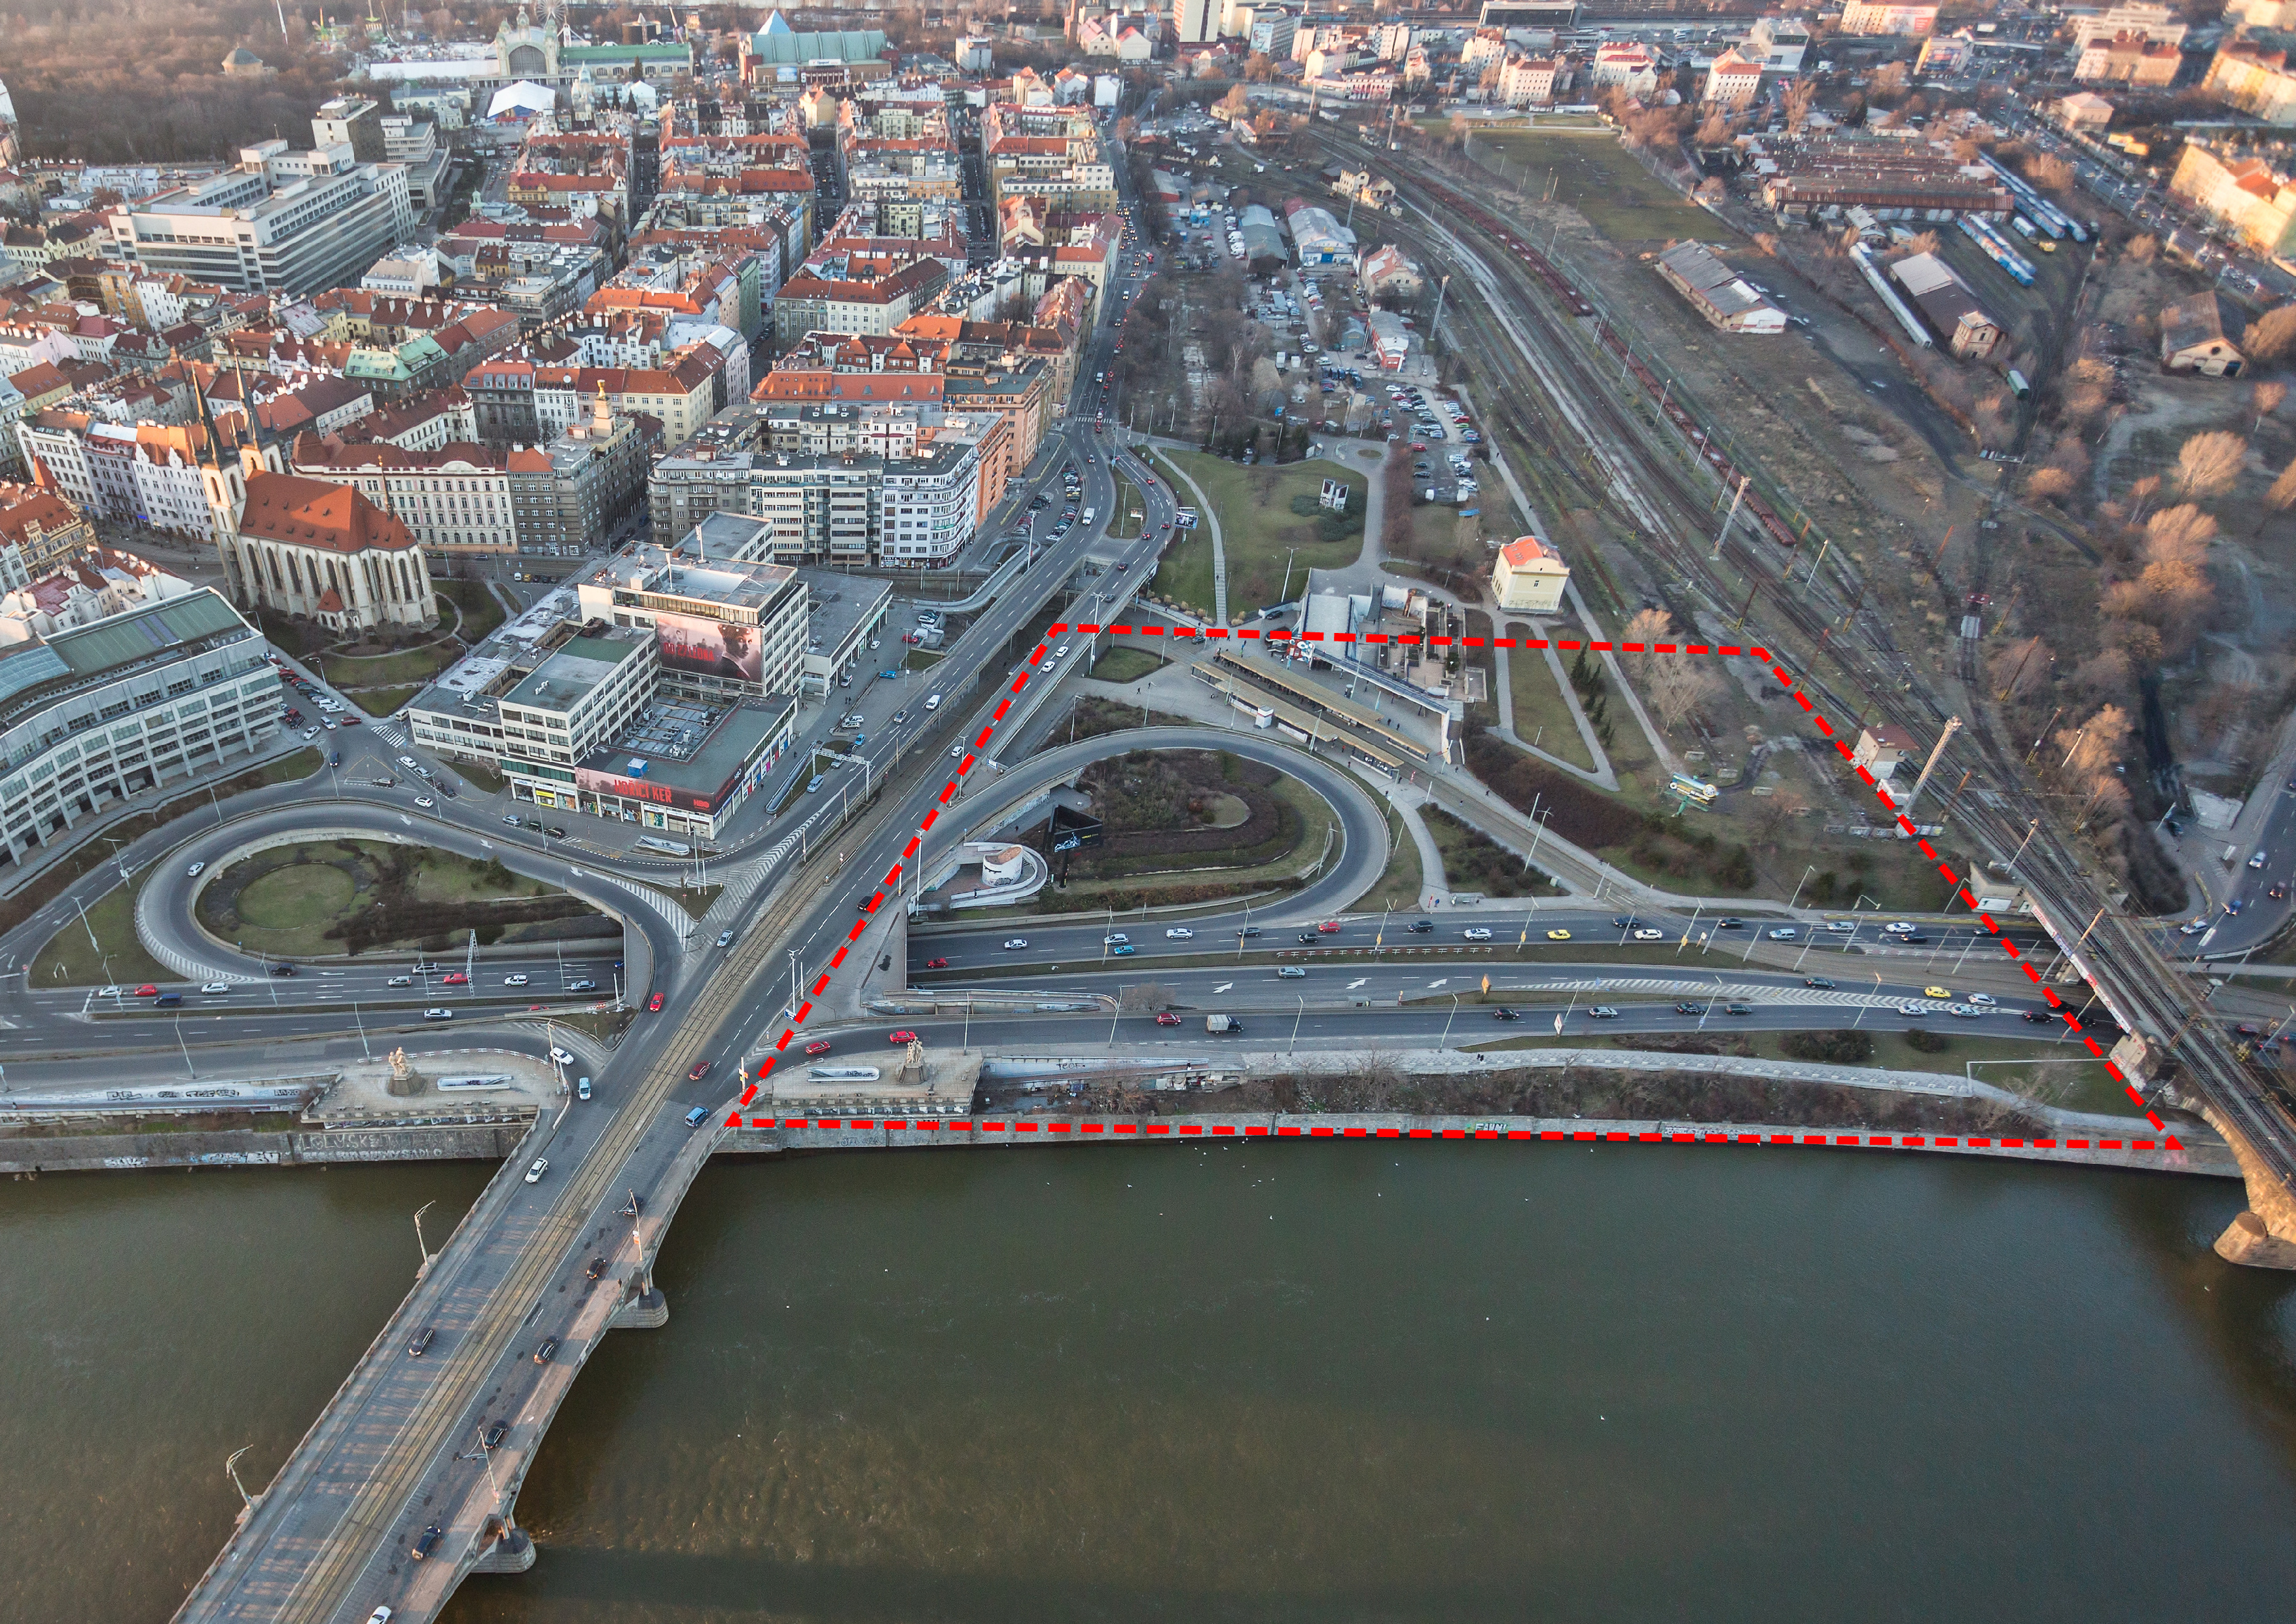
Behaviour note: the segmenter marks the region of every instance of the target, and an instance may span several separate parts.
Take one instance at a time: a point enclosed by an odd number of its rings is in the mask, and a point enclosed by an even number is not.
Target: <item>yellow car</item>
[[[1948,989],[1942,987],[1932,986],[1923,988],[1924,996],[1932,998],[1950,998],[1952,995]]]
[[[1546,937],[1548,940],[1562,941],[1571,939],[1571,932],[1564,929],[1554,929],[1546,932]]]

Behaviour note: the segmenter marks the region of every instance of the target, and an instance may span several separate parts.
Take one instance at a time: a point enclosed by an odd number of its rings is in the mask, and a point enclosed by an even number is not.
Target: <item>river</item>
[[[455,1624],[715,1624],[715,1620],[1941,1619],[2286,1618],[2296,1576],[2296,1278],[2229,1269],[2207,1247],[2241,1201],[2233,1184],[1915,1158],[1682,1147],[1318,1144],[852,1154],[713,1167],[685,1203],[662,1263],[670,1325],[609,1337],[561,1415],[518,1505],[542,1552],[532,1573],[470,1581],[447,1615]],[[222,1540],[235,1503],[222,1461],[243,1443],[250,1488],[266,1479],[408,1282],[418,1205],[435,1245],[486,1173],[453,1167],[63,1177],[12,1185],[0,1222],[8,1514],[0,1518],[0,1619],[162,1620]]]

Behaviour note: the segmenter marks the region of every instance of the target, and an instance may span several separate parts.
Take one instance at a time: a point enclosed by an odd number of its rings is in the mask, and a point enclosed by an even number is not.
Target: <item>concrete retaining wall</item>
[[[2142,1138],[2030,1139],[1816,1130],[1783,1124],[1567,1120],[1378,1114],[1193,1113],[1169,1118],[1090,1117],[978,1118],[968,1120],[880,1119],[752,1119],[721,1142],[723,1152],[757,1153],[787,1150],[922,1148],[1189,1141],[1208,1138],[1390,1138],[1698,1144],[1738,1147],[1882,1150],[2239,1177],[2239,1166],[2220,1146],[2185,1145],[2172,1134]]]
[[[170,1134],[89,1135],[61,1137],[0,1139],[0,1173],[239,1166],[300,1166],[334,1163],[450,1160],[504,1161],[515,1152],[527,1128],[523,1122],[492,1126],[365,1130],[268,1132],[238,1129]]]

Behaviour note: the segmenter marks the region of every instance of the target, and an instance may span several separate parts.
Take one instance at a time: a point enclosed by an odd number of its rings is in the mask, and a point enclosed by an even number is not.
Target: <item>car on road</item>
[[[392,1616],[393,1611],[389,1605],[378,1605],[368,1617],[365,1624],[388,1624]]]
[[[918,1041],[917,1036],[913,1030],[903,1029],[895,1030],[889,1035],[889,1042],[895,1044],[906,1044]]]
[[[1754,1013],[1752,1005],[1743,1003],[1734,1002],[1726,1005],[1726,1014],[1740,1016],[1750,1015]]]
[[[466,972],[449,972],[442,978],[442,984],[447,986],[469,985],[470,978]]]
[[[578,1079],[577,1096],[578,1100],[587,1102],[592,1096],[592,1080],[586,1076]]]
[[[2290,887],[2287,882],[2279,882],[2267,888],[2267,897],[2274,900],[2287,900],[2290,895]]]
[[[425,1528],[411,1546],[411,1555],[414,1561],[423,1560],[434,1550],[443,1537],[443,1529],[435,1523]]]
[[[709,1113],[708,1107],[697,1106],[687,1111],[685,1120],[689,1128],[700,1127],[708,1118]]]
[[[1676,1013],[1686,1015],[1699,1015],[1706,1013],[1706,1005],[1691,1001],[1679,1001],[1673,1007]]]
[[[212,981],[202,985],[200,990],[205,995],[227,995],[232,989],[230,983],[219,981]]]
[[[575,1063],[575,1056],[563,1047],[554,1046],[548,1051],[549,1058],[555,1063],[561,1066],[570,1066]]]
[[[2259,848],[2250,856],[2245,865],[2253,870],[2259,870],[2265,867],[2269,860],[2267,849]]]
[[[1178,940],[1193,939],[1194,933],[1191,928],[1177,927],[1168,928],[1165,933],[1167,939]]]
[[[948,962],[946,957],[936,956],[928,960],[924,967],[928,969],[945,969],[948,967]]]
[[[1798,931],[1794,927],[1779,927],[1767,931],[1767,939],[1774,940],[1790,940],[1797,939]]]
[[[134,996],[140,997],[156,997],[159,990],[155,984],[143,984],[135,988]]]
[[[1404,927],[1407,934],[1423,934],[1432,933],[1435,928],[1431,920],[1419,919],[1412,922]]]
[[[425,1009],[422,1018],[427,1021],[445,1021],[453,1019],[454,1012],[448,1008],[434,1006]]]
[[[1029,945],[1028,939],[1021,937],[1015,937],[1005,939],[1002,944],[1003,950],[1011,951],[1025,949]]]
[[[1964,1001],[1969,1004],[1981,1007],[1992,1007],[1997,1005],[1998,1001],[1994,996],[1980,992],[1974,992],[1967,996]]]
[[[1558,928],[1546,931],[1546,939],[1556,941],[1565,941],[1572,939],[1572,934],[1569,930]]]
[[[1980,1017],[1987,1012],[1965,1003],[1956,1002],[1947,1005],[1947,1013],[1953,1017],[1969,1019]]]
[[[907,714],[905,709],[895,712],[891,719],[894,725],[904,724],[907,719]]]
[[[2045,1009],[2029,1008],[2021,1012],[2021,1019],[2030,1023],[2040,1023],[2047,1021],[2053,1018],[2051,1012]]]
[[[414,759],[408,755],[401,755],[397,758],[398,762],[402,767],[414,768],[417,764]]]
[[[1502,1021],[1516,1021],[1522,1019],[1521,1013],[1510,1007],[1501,1006],[1493,1010],[1493,1019]]]
[[[713,1062],[706,1059],[696,1062],[688,1071],[688,1081],[701,1081],[710,1071]]]
[[[201,873],[206,865],[204,862],[195,862],[190,865],[186,872],[188,877],[195,877]]]
[[[657,991],[651,995],[645,1006],[649,1013],[657,1013],[663,1009],[665,996],[662,992]]]
[[[1902,921],[1892,921],[1883,926],[1885,933],[1897,936],[1904,936],[1915,933],[1919,928],[1911,922]]]
[[[1857,927],[1853,921],[1830,921],[1825,923],[1822,928],[1828,932],[1836,933],[1854,933]]]
[[[1239,939],[1246,939],[1258,938],[1263,933],[1260,926],[1247,926],[1238,927],[1237,933]]]
[[[1137,948],[1133,944],[1124,943],[1110,948],[1111,956],[1126,956],[1136,954]]]
[[[435,808],[435,801],[431,797],[425,795],[416,795],[414,802],[419,808],[429,809]]]
[[[436,1332],[435,1327],[426,1325],[416,1332],[410,1341],[407,1350],[410,1357],[421,1357],[427,1351],[435,1339]]]
[[[1304,968],[1297,966],[1279,966],[1276,971],[1276,974],[1279,979],[1303,979],[1308,973]]]
[[[1128,935],[1124,932],[1113,932],[1103,936],[1103,946],[1112,946],[1128,943]]]
[[[1467,927],[1463,933],[1464,939],[1474,941],[1487,941],[1492,939],[1492,933],[1488,927]]]
[[[1665,933],[1656,929],[1646,927],[1632,931],[1632,939],[1638,941],[1654,941],[1663,939]]]
[[[721,949],[729,946],[734,939],[735,933],[734,930],[729,929],[720,932],[715,945]]]
[[[596,987],[595,980],[588,979],[577,979],[568,983],[566,990],[572,993],[578,993],[594,991]]]
[[[529,984],[529,977],[523,973],[509,975],[504,978],[504,985],[507,987],[524,987]]]
[[[817,1039],[807,1045],[803,1052],[808,1056],[825,1055],[831,1053],[832,1046],[829,1039]]]
[[[1590,1019],[1604,1020],[1620,1018],[1620,1011],[1615,1007],[1605,1005],[1592,1005],[1587,1013]]]
[[[297,974],[297,968],[293,964],[281,962],[271,964],[269,968],[269,974],[275,977],[291,977]]]
[[[1897,1011],[1901,1016],[1920,1017],[1929,1013],[1931,1006],[1910,1001],[1899,1003],[1897,1006]]]
[[[549,1336],[537,1347],[532,1360],[537,1365],[549,1364],[559,1346],[559,1339],[555,1336]]]
[[[1154,1021],[1160,1026],[1177,1027],[1182,1023],[1181,1016],[1177,1013],[1169,1011],[1157,1013]]]
[[[514,828],[519,827],[521,820],[515,815],[505,815],[501,819],[502,823],[507,826]]]
[[[1836,984],[1827,977],[1805,977],[1803,984],[1806,988],[1820,989],[1833,989]]]
[[[1943,999],[1949,999],[1952,996],[1949,990],[1944,987],[1932,985],[1923,988],[1923,996],[1930,998]]]
[[[530,1184],[538,1183],[546,1173],[549,1166],[548,1158],[537,1158],[528,1169],[524,1177],[524,1182]]]
[[[1717,928],[1726,930],[1733,930],[1743,928],[1743,922],[1735,916],[1725,916],[1717,921]]]

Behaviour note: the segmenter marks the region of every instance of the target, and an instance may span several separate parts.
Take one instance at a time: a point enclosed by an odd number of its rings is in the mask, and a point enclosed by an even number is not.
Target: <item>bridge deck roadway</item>
[[[465,1573],[489,1554],[479,1544],[489,1516],[509,1513],[517,1486],[567,1388],[627,1296],[642,1288],[670,1216],[709,1147],[684,1120],[698,1105],[724,1120],[739,1060],[780,1013],[773,993],[784,944],[841,947],[853,916],[848,884],[823,882],[840,853],[853,879],[889,874],[941,803],[952,763],[938,743],[844,832],[783,866],[757,898],[726,954],[697,939],[693,951],[658,917],[645,918],[665,1008],[640,1018],[599,1079],[592,1104],[544,1114],[521,1161],[546,1156],[548,1174],[529,1184],[514,1163],[489,1186],[179,1611],[178,1620],[360,1620],[387,1603],[397,1624],[432,1618]],[[964,714],[947,735],[973,751],[1008,688],[1002,654],[1103,538],[1080,529],[1047,552],[968,627],[946,657],[943,715]],[[1103,592],[1130,593],[1152,570],[1170,496],[1152,487],[1147,534],[1117,551],[1116,578]],[[1085,466],[1085,504],[1112,513],[1115,486],[1105,457]],[[492,1458],[477,1458],[476,1442],[495,1419],[512,1423]],[[619,1210],[630,1191],[647,1197],[634,1243]],[[409,1547],[432,1521],[444,1531],[430,1559],[413,1562]],[[409,1338],[429,1325],[437,1338],[420,1359],[406,1354]],[[1105,444],[1071,431],[1078,457]],[[827,967],[815,958],[800,973],[809,988]],[[990,681],[986,701],[967,702],[976,681]],[[1104,365],[1109,337],[1102,333],[1091,365]],[[587,1267],[598,1256],[608,1261],[594,1286]],[[557,1338],[550,1360],[537,1362],[547,1338]]]

